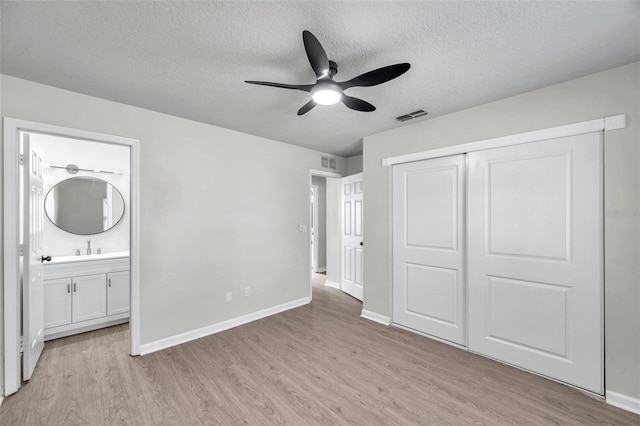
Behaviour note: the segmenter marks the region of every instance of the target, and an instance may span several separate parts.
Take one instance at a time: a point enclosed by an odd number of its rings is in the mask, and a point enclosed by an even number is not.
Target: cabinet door
[[[106,274],[91,275],[76,277],[73,278],[73,301],[72,318],[74,323],[76,322],[89,320],[104,317],[106,316]]]
[[[61,278],[61,279],[44,280],[44,329],[70,324],[71,322],[71,278]]]
[[[115,315],[129,312],[130,280],[129,271],[122,271],[107,274],[107,315]]]

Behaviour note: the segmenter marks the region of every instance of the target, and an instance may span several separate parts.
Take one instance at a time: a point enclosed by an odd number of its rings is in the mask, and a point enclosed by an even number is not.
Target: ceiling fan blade
[[[292,89],[310,92],[314,86],[313,84],[309,85],[298,85],[278,83],[271,82],[257,81],[245,81],[245,83],[260,85],[275,87],[288,89]]]
[[[336,83],[344,90],[353,87],[368,87],[377,85],[389,81],[398,77],[408,71],[410,67],[410,63],[402,63],[386,66],[366,73],[358,76],[350,80],[340,83]]]
[[[310,101],[298,110],[297,115],[302,115],[306,113],[312,109],[317,105],[315,101],[313,100]]]
[[[353,97],[348,96],[343,93],[341,100],[344,104],[346,106],[351,109],[359,111],[368,112],[376,111],[376,107],[369,103],[361,99]]]
[[[317,78],[328,76],[330,67],[326,53],[318,40],[311,32],[304,30],[303,33],[303,43],[311,66],[315,73]]]

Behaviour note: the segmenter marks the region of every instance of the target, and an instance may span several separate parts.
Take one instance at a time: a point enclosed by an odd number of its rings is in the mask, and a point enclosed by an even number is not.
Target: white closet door
[[[393,180],[393,322],[461,345],[465,345],[465,242],[464,223],[465,201],[465,154],[393,166]]]
[[[363,185],[363,176],[361,172],[341,179],[342,185],[342,232],[341,237],[342,251],[342,265],[341,290],[362,301],[363,297]]]
[[[602,205],[601,133],[588,134],[483,151],[469,154],[468,199],[469,349],[597,393],[603,394]]]

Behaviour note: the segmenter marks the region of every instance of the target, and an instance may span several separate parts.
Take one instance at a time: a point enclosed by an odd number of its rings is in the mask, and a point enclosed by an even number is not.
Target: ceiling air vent
[[[327,156],[322,156],[321,159],[321,167],[325,168],[336,169],[336,163],[335,158],[325,157]]]
[[[412,119],[427,115],[428,113],[422,109],[415,111],[408,114],[402,115],[395,118],[396,120],[400,122],[404,122]]]

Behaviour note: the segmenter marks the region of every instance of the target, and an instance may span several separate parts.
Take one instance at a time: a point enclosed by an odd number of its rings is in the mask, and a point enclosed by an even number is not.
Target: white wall
[[[326,268],[326,177],[312,176],[312,185],[318,186],[318,192],[316,195],[316,199],[318,204],[317,209],[318,215],[317,222],[316,238],[318,254],[318,263],[317,267],[320,269]]]
[[[65,166],[69,164],[74,164],[81,168],[92,170],[96,169],[112,171],[117,170],[118,174],[100,173],[89,171],[80,171],[76,174],[69,174],[66,170],[57,168],[44,168],[44,193],[48,194],[51,188],[61,181],[78,176],[86,176],[98,178],[106,181],[113,185],[121,194],[125,202],[124,214],[121,220],[112,228],[102,233],[91,235],[77,235],[64,231],[53,224],[45,214],[43,249],[44,253],[53,256],[66,256],[75,254],[75,249],[80,249],[82,254],[86,254],[87,238],[91,238],[91,245],[94,255],[99,247],[103,253],[129,251],[129,199],[130,185],[129,172],[130,164],[128,147],[107,144],[95,142],[90,142],[39,134],[30,134],[30,140],[38,145],[43,150],[43,162],[56,166]]]
[[[326,253],[327,259],[326,263],[327,271],[326,277],[328,281],[339,284],[340,282],[340,262],[341,258],[340,245],[340,222],[341,186],[340,179],[334,178],[326,178],[326,222],[327,248]]]
[[[355,174],[363,172],[363,155],[355,155],[357,156],[346,157],[346,167],[345,176],[349,176]]]
[[[10,117],[140,139],[140,227],[141,343],[145,344],[260,310],[307,297],[309,293],[309,234],[298,232],[298,221],[309,226],[309,169],[318,169],[322,153],[222,128],[75,93],[2,75],[2,113]],[[344,159],[337,158],[337,172],[344,172]],[[226,291],[233,291],[233,302],[225,303]],[[252,286],[252,296],[244,297],[244,286]]]
[[[640,126],[640,62],[621,67],[455,113],[430,119],[364,138],[364,179],[366,186],[364,194],[364,231],[367,241],[367,249],[364,253],[364,309],[386,316],[391,315],[391,202],[390,175],[392,168],[380,165],[383,158],[536,130],[624,113],[627,115],[627,129],[605,132],[605,190],[605,306],[606,388],[640,400],[640,235],[640,217],[638,213],[640,205]]]

